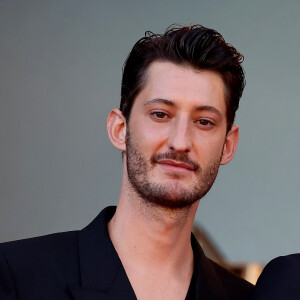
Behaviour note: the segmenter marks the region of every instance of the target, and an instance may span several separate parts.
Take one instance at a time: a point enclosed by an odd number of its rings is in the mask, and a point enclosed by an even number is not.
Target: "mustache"
[[[198,169],[202,170],[201,169],[200,165],[195,162],[189,158],[187,154],[182,152],[172,151],[168,151],[170,152],[162,153],[158,153],[152,156],[151,159],[151,163],[154,164],[162,160],[168,159],[183,163],[187,164],[192,167],[194,171],[197,171]]]

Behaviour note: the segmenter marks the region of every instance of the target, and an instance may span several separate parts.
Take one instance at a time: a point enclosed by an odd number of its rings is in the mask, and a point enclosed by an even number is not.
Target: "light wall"
[[[55,232],[82,228],[90,222],[104,206],[117,203],[120,185],[122,163],[120,154],[110,145],[106,132],[106,118],[111,108],[118,106],[119,100],[122,65],[134,42],[148,30],[162,33],[172,22],[184,25],[199,23],[220,31],[226,39],[245,55],[244,67],[246,72],[247,84],[236,121],[240,126],[240,142],[236,156],[230,164],[221,168],[216,184],[208,195],[201,201],[196,221],[204,227],[230,261],[255,261],[266,262],[275,256],[300,251],[300,201],[299,197],[300,165],[299,151],[300,77],[299,1],[259,0],[249,1],[234,0],[220,1],[215,0],[195,1],[170,0],[150,1],[94,1],[54,0],[50,1],[2,0],[0,6],[0,242]]]

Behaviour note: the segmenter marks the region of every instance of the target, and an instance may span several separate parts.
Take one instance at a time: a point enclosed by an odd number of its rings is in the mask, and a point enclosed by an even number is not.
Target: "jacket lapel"
[[[224,300],[229,299],[228,295],[220,278],[220,274],[218,274],[216,268],[216,264],[206,257],[201,247],[192,233],[191,239],[194,255],[195,265],[194,269],[196,280],[195,299],[212,300],[210,299],[219,300]]]
[[[79,232],[79,254],[80,264],[81,284],[70,286],[69,289],[74,299],[79,300],[92,300],[121,299],[136,300],[136,297],[128,279],[126,273],[109,237],[107,226],[108,221],[111,219],[115,212],[116,207],[107,207],[98,215],[94,221],[85,228]]]
[[[69,286],[69,290],[74,300],[115,300],[120,299],[133,300],[137,300],[118,255],[114,248],[109,236],[107,228],[107,224],[115,212],[116,207],[107,207],[98,215],[94,221],[85,228],[79,232],[79,248],[80,270],[81,277],[80,284]],[[196,280],[195,299],[205,299],[209,300],[214,299],[228,299],[228,297],[216,268],[211,260],[206,257],[203,251],[193,235],[192,234],[191,240],[193,248],[195,262]]]

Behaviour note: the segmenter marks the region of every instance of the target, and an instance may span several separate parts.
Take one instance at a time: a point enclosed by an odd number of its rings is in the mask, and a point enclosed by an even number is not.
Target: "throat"
[[[126,268],[125,270],[128,277],[129,281],[136,296],[140,300],[154,300],[152,299],[161,300],[169,299],[176,300],[181,300],[186,299],[191,283],[193,271],[187,272],[182,276],[172,273],[165,273],[158,269],[154,272],[144,273],[140,274],[135,270]]]
[[[147,219],[141,211],[131,210],[129,205],[125,218],[120,212],[126,211],[123,206],[118,213],[119,206],[115,215],[108,225],[109,233],[113,244],[121,261],[129,281],[136,295],[138,300],[159,299],[185,299],[192,278],[194,262],[193,253],[190,239],[191,225],[187,226],[189,218],[181,222],[186,226],[174,226],[173,221],[166,222],[158,222],[152,218]]]

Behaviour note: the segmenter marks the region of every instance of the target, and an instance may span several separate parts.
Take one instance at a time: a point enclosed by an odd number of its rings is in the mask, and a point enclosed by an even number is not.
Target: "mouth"
[[[195,169],[194,167],[189,164],[172,160],[168,159],[165,159],[157,161],[157,164],[166,169],[170,171],[181,172],[187,172],[194,171]]]

